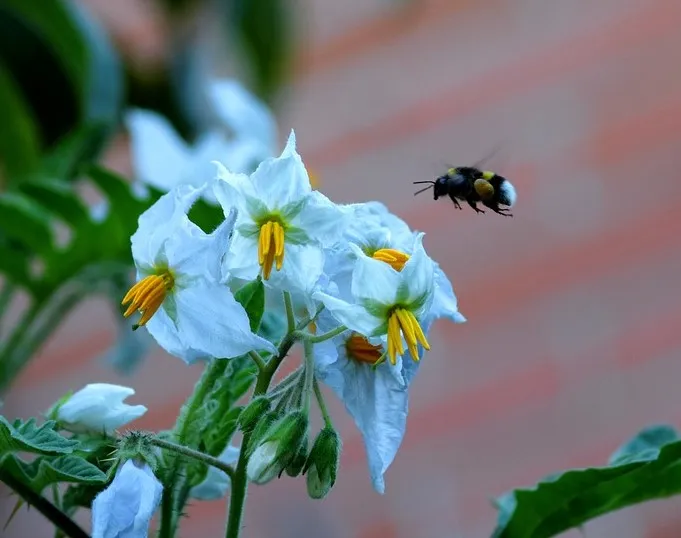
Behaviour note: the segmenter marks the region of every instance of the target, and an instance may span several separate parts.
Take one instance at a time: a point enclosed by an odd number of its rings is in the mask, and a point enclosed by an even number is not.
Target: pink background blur
[[[332,400],[333,415],[345,442],[339,480],[324,502],[307,499],[304,480],[285,478],[264,487],[251,486],[243,538],[487,538],[497,517],[488,499],[516,486],[528,486],[547,474],[575,466],[601,465],[621,442],[652,421],[681,425],[681,313],[680,309],[681,163],[681,3],[670,0],[414,0],[402,3],[385,0],[301,0],[295,3],[303,36],[294,81],[278,112],[282,138],[295,127],[303,160],[321,176],[321,190],[339,202],[379,199],[414,227],[426,232],[426,248],[452,278],[467,325],[439,323],[431,336],[432,349],[411,390],[411,407],[406,439],[386,477],[387,493],[381,497],[371,489],[361,438],[339,403]],[[133,379],[118,376],[94,357],[105,350],[115,336],[114,316],[101,300],[92,300],[78,309],[15,384],[2,412],[10,417],[37,414],[69,389],[104,381],[134,386],[137,393],[131,401],[151,408],[135,427],[169,429],[200,371],[156,350]],[[471,164],[498,147],[500,151],[487,166],[513,179],[520,197],[512,219],[455,210],[449,201],[433,202],[430,193],[414,198],[412,180],[435,178],[447,163]],[[142,67],[165,60],[166,26],[150,3],[139,0],[87,0],[87,4]],[[677,538],[681,500],[672,500],[626,510],[585,525],[587,538]],[[179,536],[221,536],[226,513],[224,501],[192,504]],[[22,509],[3,535],[9,538],[52,535],[38,512]],[[123,172],[131,172],[124,135],[110,149],[106,162]],[[13,504],[1,490],[0,520],[3,524]]]

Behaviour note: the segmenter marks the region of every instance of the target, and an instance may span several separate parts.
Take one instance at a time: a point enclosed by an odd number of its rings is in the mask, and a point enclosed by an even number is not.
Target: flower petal
[[[188,185],[179,185],[164,195],[139,217],[137,231],[131,236],[131,243],[133,258],[138,266],[150,266],[154,264],[163,245],[169,238],[174,236],[177,228],[184,228],[184,232],[197,237],[206,234],[188,219],[187,212],[201,195],[206,187],[194,188]]]
[[[307,202],[302,210],[292,220],[291,224],[304,230],[310,238],[318,242],[325,247],[331,246],[339,240],[347,225],[348,219],[346,214],[338,208],[339,207],[321,193],[317,191],[312,191],[308,196]]]
[[[344,403],[347,410],[354,420],[364,439],[371,478],[376,491],[383,494],[385,490],[384,474],[394,459],[404,436],[408,410],[408,395],[406,387],[395,377],[392,371],[393,367],[387,364],[375,369],[367,364],[359,364],[347,358],[342,340],[337,346],[337,358],[334,362],[327,357],[321,357],[325,365],[318,368],[318,374],[321,380],[330,387]]]
[[[352,295],[362,302],[369,302],[389,306],[394,305],[400,282],[400,274],[389,265],[381,261],[368,257],[357,247],[351,245],[357,257],[352,277]]]
[[[273,148],[276,144],[276,121],[273,115],[266,105],[249,92],[236,80],[224,79],[212,83],[209,89],[210,95],[216,112],[220,119],[233,129],[237,138],[245,138],[257,140],[266,147]]]
[[[433,302],[428,314],[436,319],[444,317],[455,323],[463,323],[467,320],[458,310],[457,298],[454,293],[452,285],[445,273],[440,269],[439,265],[435,263],[434,288]]]
[[[420,233],[415,237],[413,252],[410,258],[406,263],[400,273],[400,284],[399,301],[408,304],[418,303],[419,309],[427,309],[431,306],[434,287],[434,274],[435,270],[434,263],[427,255],[423,247],[422,242],[424,234]]]
[[[350,329],[366,336],[371,336],[384,325],[385,321],[372,315],[359,305],[348,303],[322,292],[315,292],[312,297],[316,300],[321,301],[336,319],[338,321]]]
[[[220,358],[234,358],[255,350],[276,353],[276,348],[269,342],[251,332],[248,317],[244,309],[235,299],[226,286],[220,285],[196,285],[185,289],[178,290],[176,294],[179,336],[185,348],[204,352],[209,356]]]
[[[287,144],[280,157],[268,159],[262,162],[251,176],[253,187],[258,196],[270,210],[278,210],[291,203],[299,200],[311,192],[309,177],[300,155],[296,152],[296,140],[293,130],[289,137]]]
[[[169,190],[182,181],[182,177],[191,158],[191,151],[180,137],[174,130],[169,121],[159,114],[149,111],[138,109],[133,109],[126,114],[125,121],[131,137],[131,150],[136,179],[165,191]]]

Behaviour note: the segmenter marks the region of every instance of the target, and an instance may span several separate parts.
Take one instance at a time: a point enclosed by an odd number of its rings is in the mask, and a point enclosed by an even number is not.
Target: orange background
[[[371,488],[360,436],[338,402],[332,398],[332,411],[345,443],[338,483],[324,502],[307,499],[304,480],[287,478],[250,490],[243,537],[488,538],[497,518],[489,499],[513,487],[531,485],[544,475],[574,466],[602,465],[621,442],[651,422],[681,423],[680,201],[681,129],[681,4],[672,0],[484,0],[411,0],[302,0],[295,3],[304,37],[293,81],[278,112],[282,138],[295,127],[303,160],[320,174],[323,192],[340,202],[380,199],[413,227],[426,232],[426,248],[453,280],[466,325],[437,324],[430,338],[432,349],[411,389],[411,409],[405,441],[386,477],[387,495],[379,496]],[[102,300],[94,299],[81,306],[21,376],[7,399],[3,414],[23,417],[42,411],[66,391],[92,381],[132,385],[138,392],[130,402],[147,404],[150,412],[134,426],[153,429],[169,428],[200,372],[156,350],[133,379],[119,376],[93,358],[105,350],[115,336],[113,315]],[[500,146],[489,166],[512,179],[520,197],[512,219],[455,210],[449,201],[434,202],[428,193],[414,198],[412,181],[436,177],[446,163],[471,164]],[[148,2],[88,0],[87,4],[142,67],[164,58],[168,27]],[[587,538],[677,538],[681,503],[674,499],[626,510],[586,524]],[[226,511],[224,501],[192,504],[179,536],[221,536]],[[2,536],[52,536],[39,513],[22,510]],[[108,163],[123,172],[130,171],[124,136],[109,151]],[[13,503],[0,505],[0,522]]]

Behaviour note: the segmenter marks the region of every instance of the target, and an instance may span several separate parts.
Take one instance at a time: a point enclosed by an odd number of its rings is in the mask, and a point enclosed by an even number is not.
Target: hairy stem
[[[0,481],[4,482],[9,488],[13,490],[30,506],[38,511],[66,536],[70,538],[90,538],[88,534],[75,522],[48,500],[43,497],[21,481],[16,479],[9,473],[0,471]]]
[[[227,361],[214,358],[205,369],[195,388],[193,393],[183,407],[177,420],[174,431],[174,437],[178,444],[184,446],[188,444],[187,440],[192,424],[193,416],[201,406],[217,380],[225,372]],[[182,488],[179,482],[184,479],[181,476],[182,460],[175,454],[173,458],[169,458],[161,505],[161,514],[159,532],[159,538],[174,538],[178,521],[178,513],[183,507],[177,505],[175,496]]]
[[[155,437],[151,439],[151,443],[162,448],[175,452],[178,454],[200,461],[216,468],[226,473],[231,479],[234,474],[234,470],[230,465],[223,462],[219,459],[190,448]]]
[[[292,333],[295,329],[295,315],[293,309],[292,301],[290,292],[284,290],[283,294],[285,306],[287,322],[287,334]]]
[[[333,428],[333,424],[320,388],[316,377],[313,381],[314,391],[325,425],[329,428]]]
[[[250,353],[249,351],[249,356],[254,362],[258,368],[258,370],[262,371],[266,366],[266,365],[263,359],[257,351],[251,351]]]
[[[348,328],[342,325],[338,327],[325,333],[319,335],[315,335],[302,331],[298,331],[295,333],[297,337],[303,340],[312,344],[320,343],[339,335],[348,330]]]
[[[303,344],[304,348],[304,372],[303,397],[304,398],[303,405],[303,412],[309,415],[310,402],[313,389],[314,375],[314,357],[313,344],[308,340],[304,340]]]
[[[231,482],[231,494],[225,538],[238,538],[240,534],[248,485],[247,469],[248,461],[248,448],[251,438],[252,432],[246,432],[243,437],[239,458]],[[277,370],[297,339],[297,332],[288,332],[279,345],[277,355],[271,358],[264,369],[260,370],[251,399],[255,398],[266,393]],[[303,326],[307,326],[311,320],[307,320]]]

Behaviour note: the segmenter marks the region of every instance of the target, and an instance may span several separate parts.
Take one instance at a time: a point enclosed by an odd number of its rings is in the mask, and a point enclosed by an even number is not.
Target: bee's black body
[[[515,201],[515,190],[507,179],[493,172],[484,171],[474,167],[453,167],[448,169],[447,173],[439,177],[433,182],[414,182],[418,183],[431,183],[435,200],[446,195],[450,198],[456,207],[461,209],[460,201],[464,201],[478,213],[485,213],[477,207],[478,201],[496,213],[506,216],[512,216],[508,209],[499,207],[501,205],[511,206]]]

